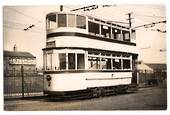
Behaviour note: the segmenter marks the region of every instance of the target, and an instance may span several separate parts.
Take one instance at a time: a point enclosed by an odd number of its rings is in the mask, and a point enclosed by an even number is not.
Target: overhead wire
[[[36,18],[26,14],[22,12],[15,9],[16,8],[6,7],[8,9],[15,12],[24,16],[32,19],[38,21],[36,22],[42,23],[42,21],[38,19],[36,19]]]
[[[15,9],[16,8],[7,7],[6,8],[19,14],[29,18],[36,21],[36,23],[31,24],[25,27],[23,27],[23,30],[26,31],[32,28],[32,27],[36,27],[34,26],[40,23],[42,23],[42,21],[38,19],[36,19],[36,18],[29,15],[27,15],[24,13]]]
[[[8,25],[3,25],[3,27],[10,29],[19,30],[25,32],[22,28],[12,26]],[[31,30],[28,32],[40,33],[40,34],[45,33],[45,32],[33,30]]]
[[[4,20],[4,22],[7,22],[3,24],[6,25],[11,25],[15,27],[18,27],[23,28],[30,25],[26,24],[10,21],[8,20]],[[37,29],[41,31],[44,31],[45,33],[45,29],[42,28],[38,26],[37,26],[32,30],[36,29],[35,30]]]
[[[101,15],[104,15],[102,14],[99,16],[100,15],[96,15],[96,13],[92,12],[88,12],[77,10],[74,12],[78,12],[84,14],[84,12],[87,16],[99,18],[106,20],[108,22],[113,22],[117,23],[128,24],[125,22],[123,22],[115,20],[109,20],[105,18],[104,19]],[[69,9],[71,11],[75,11],[73,9],[67,6],[64,6],[64,7]],[[115,6],[115,5],[114,4],[114,6]]]

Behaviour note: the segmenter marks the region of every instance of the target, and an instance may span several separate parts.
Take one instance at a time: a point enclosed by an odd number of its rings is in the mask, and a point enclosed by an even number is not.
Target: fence
[[[4,98],[8,98],[21,97],[35,96],[39,96],[43,95],[43,75],[38,74],[38,71],[34,70],[28,70],[24,69],[24,66],[21,66],[21,70],[5,70],[4,73]]]
[[[151,72],[144,70],[140,70],[138,71],[139,75],[139,86],[143,87],[150,86],[161,86],[166,87],[166,83],[167,75],[165,71],[161,71],[159,70],[152,72]]]

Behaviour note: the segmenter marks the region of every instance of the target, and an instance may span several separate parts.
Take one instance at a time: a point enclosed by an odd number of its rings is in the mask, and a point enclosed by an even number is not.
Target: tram
[[[136,45],[136,33],[134,29],[109,22],[102,19],[75,13],[57,12],[52,12],[46,15],[46,30],[47,34],[46,43],[46,48],[43,49],[44,78],[44,95],[50,95],[61,96],[76,95],[84,93],[89,94],[92,96],[97,97],[102,95],[106,95],[115,94],[119,91],[126,91],[131,84],[136,84],[137,78],[136,70],[136,66],[135,62],[137,61],[138,51]]]

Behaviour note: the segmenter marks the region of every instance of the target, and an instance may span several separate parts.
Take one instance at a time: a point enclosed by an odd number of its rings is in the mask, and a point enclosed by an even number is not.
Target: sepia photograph
[[[111,111],[120,110],[167,110],[167,40],[166,36],[167,30],[166,26],[167,22],[166,9],[166,4],[116,4],[112,3],[107,5],[92,5],[67,5],[63,4],[43,5],[2,5],[3,41],[3,102],[4,111],[64,111],[68,110],[83,111],[103,111],[107,110]]]

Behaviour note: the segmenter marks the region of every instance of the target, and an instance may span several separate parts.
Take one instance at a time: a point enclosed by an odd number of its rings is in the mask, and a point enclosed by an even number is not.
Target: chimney
[[[13,48],[13,51],[16,52],[17,52],[17,48],[16,43]]]

